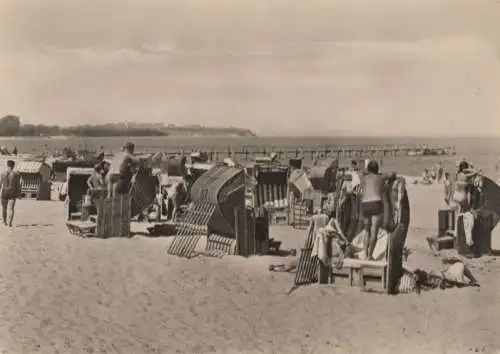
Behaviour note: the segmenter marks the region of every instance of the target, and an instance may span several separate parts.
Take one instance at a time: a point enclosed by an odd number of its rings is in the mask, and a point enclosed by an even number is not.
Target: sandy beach
[[[496,353],[500,348],[500,339],[495,328],[500,314],[498,276],[500,269],[498,262],[483,258],[483,262],[489,261],[486,271],[475,273],[483,287],[432,291],[420,295],[413,294],[393,296],[365,293],[341,283],[325,286],[312,285],[298,289],[290,295],[286,294],[293,282],[293,274],[268,273],[268,264],[290,260],[277,257],[255,257],[244,259],[239,257],[182,259],[166,255],[169,239],[135,236],[130,239],[82,239],[69,234],[64,224],[62,202],[22,201],[18,205],[14,229],[2,229],[0,240],[0,297],[1,301],[0,348],[2,353],[315,353],[456,353],[477,352]],[[409,185],[412,214],[411,228],[406,245],[414,251],[409,260],[410,268],[420,267],[426,270],[441,269],[441,260],[431,255],[424,238],[435,234],[437,226],[437,209],[440,205],[441,186]],[[283,247],[301,248],[306,232],[283,226],[272,226],[272,236],[283,241]]]

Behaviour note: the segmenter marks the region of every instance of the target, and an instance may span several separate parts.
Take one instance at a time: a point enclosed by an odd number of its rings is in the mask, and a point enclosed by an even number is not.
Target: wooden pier
[[[142,150],[146,153],[156,151],[162,151],[167,155],[189,156],[193,152],[204,151],[208,153],[210,160],[215,161],[219,161],[228,157],[238,160],[250,161],[256,156],[267,156],[272,153],[276,153],[278,160],[286,160],[294,158],[312,159],[319,158],[335,157],[340,159],[345,158],[373,157],[378,158],[393,156],[448,156],[455,155],[455,147],[431,147],[430,146],[391,146],[370,146],[366,147],[356,146],[333,146],[311,147],[293,147],[271,146],[245,146],[237,148],[228,147],[224,149],[220,147],[201,147],[192,146],[179,148],[151,147],[144,149],[139,148],[138,151]]]

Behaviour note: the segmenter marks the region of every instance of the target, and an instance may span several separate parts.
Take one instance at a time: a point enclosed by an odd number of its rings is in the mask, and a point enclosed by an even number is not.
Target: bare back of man
[[[21,193],[21,187],[20,176],[18,172],[13,170],[14,166],[14,162],[9,159],[8,163],[8,170],[1,174],[0,179],[1,190],[2,214],[3,222],[5,225],[12,226],[14,216],[14,212],[16,201],[19,197]]]
[[[138,159],[130,152],[126,151],[122,151],[114,156],[111,162],[109,171],[107,176],[108,194],[108,198],[109,198],[117,194],[127,194],[130,188],[131,182],[134,172],[134,167],[138,164]]]

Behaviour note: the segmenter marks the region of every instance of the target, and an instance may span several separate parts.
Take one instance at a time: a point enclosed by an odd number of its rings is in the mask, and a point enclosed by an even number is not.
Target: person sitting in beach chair
[[[380,226],[388,227],[381,224],[384,219],[384,203],[385,185],[387,181],[395,179],[395,174],[385,175],[381,175],[379,172],[379,165],[377,161],[371,160],[368,164],[366,174],[361,177],[361,208],[364,221],[364,227],[367,237],[365,237],[364,250],[365,259],[369,260],[373,260],[373,254],[376,244]]]
[[[106,184],[102,174],[102,168],[101,164],[97,164],[94,166],[94,170],[90,177],[88,178],[87,183],[88,188],[92,191],[93,190],[98,189],[102,189],[106,187]]]
[[[131,186],[133,177],[136,169],[140,165],[140,160],[134,155],[135,145],[128,141],[124,146],[123,151],[115,155],[111,161],[109,171],[107,175],[107,197],[110,198],[115,195],[120,194],[128,194]]]

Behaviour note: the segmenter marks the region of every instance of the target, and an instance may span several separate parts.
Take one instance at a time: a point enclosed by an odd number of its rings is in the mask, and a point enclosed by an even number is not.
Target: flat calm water
[[[204,149],[208,150],[213,148],[220,150],[229,148],[237,150],[246,146],[249,150],[262,149],[262,147],[289,148],[321,148],[327,145],[332,146],[354,146],[358,147],[402,145],[451,146],[456,148],[457,156],[393,157],[384,157],[383,162],[383,171],[395,171],[401,174],[412,175],[420,175],[424,168],[431,168],[434,163],[442,162],[445,169],[453,171],[457,161],[464,156],[476,166],[482,168],[487,175],[496,179],[500,174],[496,169],[496,164],[500,159],[500,138],[432,138],[382,137],[244,137],[240,138],[222,137],[182,137],[98,138],[79,138],[71,137],[66,139],[46,138],[0,139],[0,143],[11,150],[16,145],[20,153],[31,153],[60,149],[68,145],[74,148],[100,149],[101,147],[108,152],[117,151],[127,139],[136,143],[137,151],[154,151],[178,149],[179,150]]]

